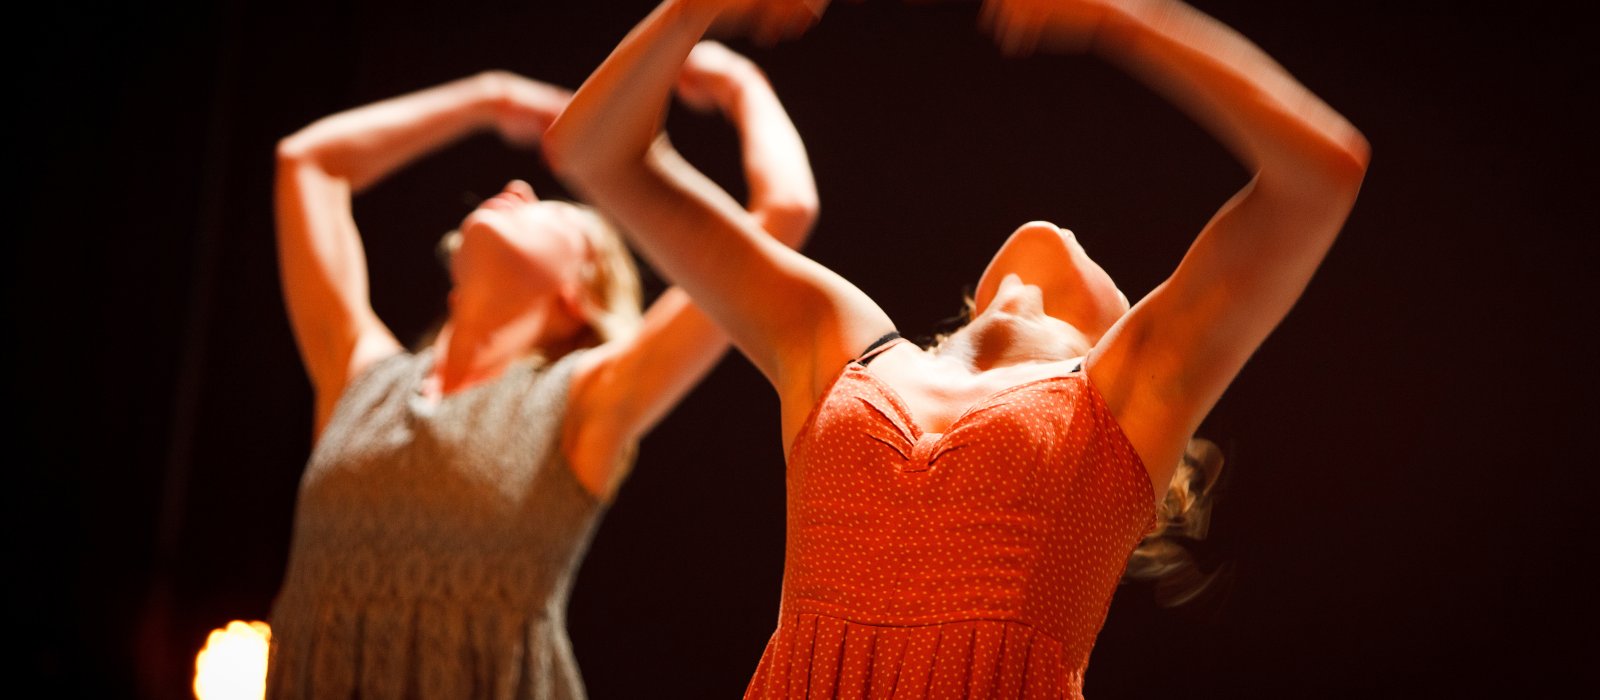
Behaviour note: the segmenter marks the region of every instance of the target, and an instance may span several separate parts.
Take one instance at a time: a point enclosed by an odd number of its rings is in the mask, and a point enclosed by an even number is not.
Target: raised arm
[[[1193,8],[1175,0],[1028,0],[989,5],[1003,43],[1023,44],[1043,38],[1087,47],[1138,77],[1190,114],[1231,150],[1254,176],[1205,226],[1174,273],[1128,313],[1090,353],[1089,371],[1152,470],[1176,464],[1184,443],[1248,359],[1297,300],[1341,228],[1356,198],[1368,159],[1368,145],[1358,131],[1247,39]]]
[[[812,171],[802,140],[763,72],[755,63],[715,42],[702,41],[691,52],[679,76],[676,89],[679,99],[700,112],[718,111],[733,123],[740,137],[743,171],[749,196],[746,208],[763,228],[794,249],[813,224],[818,212],[818,199]]]
[[[399,343],[371,310],[364,249],[351,212],[351,196],[417,158],[477,130],[496,127],[509,141],[532,143],[569,98],[563,90],[512,75],[498,72],[483,74],[339,113],[318,121],[279,142],[276,185],[277,234],[281,281],[292,328],[316,395],[315,430],[319,433],[347,382],[375,360],[399,350]]]
[[[681,288],[669,288],[647,311],[639,335],[606,344],[587,355],[574,380],[568,410],[579,419],[567,421],[566,453],[581,481],[595,494],[607,499],[619,484],[629,463],[624,453],[682,399],[727,349],[728,338],[691,300]],[[753,219],[777,241],[796,249],[807,236],[818,214],[817,194],[803,143],[763,73],[751,61],[714,42],[702,42],[692,51],[678,78],[678,96],[697,109],[720,111],[732,121],[740,136],[745,176],[752,196],[746,206]]]
[[[728,9],[714,1],[667,0],[634,29],[586,82],[546,137],[545,153],[557,173],[618,221],[648,259],[694,298],[777,388],[783,403],[786,436],[792,434],[827,380],[860,348],[893,326],[883,312],[853,285],[766,235],[758,220],[676,154],[657,134],[680,64],[712,23],[727,18]]]

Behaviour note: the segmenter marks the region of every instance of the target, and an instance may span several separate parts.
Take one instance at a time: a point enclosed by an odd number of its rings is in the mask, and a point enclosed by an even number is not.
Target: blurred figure
[[[1243,37],[1176,0],[1000,0],[985,4],[982,15],[1003,48],[1016,54],[1042,47],[1088,50],[1124,68],[1186,110],[1235,153],[1254,176],[1201,232],[1172,276],[1133,306],[1072,232],[1041,220],[1021,225],[1000,246],[977,285],[969,323],[926,350],[900,339],[894,323],[863,291],[815,262],[770,240],[754,219],[666,146],[652,143],[677,67],[708,28],[733,26],[764,40],[796,35],[810,26],[820,8],[792,0],[667,0],[637,27],[585,84],[547,137],[547,152],[557,171],[623,226],[645,255],[693,295],[773,384],[781,400],[788,489],[786,565],[778,626],[748,688],[747,697],[1079,697],[1089,654],[1131,553],[1158,525],[1158,511],[1183,518],[1187,489],[1169,490],[1193,432],[1251,355],[1297,300],[1352,208],[1368,162],[1367,144],[1356,130]]]
[[[287,573],[273,612],[268,691],[270,697],[581,698],[585,693],[564,626],[568,590],[597,520],[631,466],[636,443],[701,378],[726,348],[727,339],[681,290],[669,289],[641,317],[639,281],[623,242],[599,215],[579,204],[541,199],[527,183],[515,179],[468,214],[446,241],[451,281],[448,316],[433,340],[414,353],[403,348],[370,308],[363,244],[351,215],[351,196],[409,162],[473,132],[492,128],[513,145],[534,146],[571,96],[561,89],[508,73],[491,72],[329,116],[280,142],[277,187],[278,239],[283,288],[292,326],[315,393],[315,448],[302,480]],[[723,111],[739,130],[751,199],[746,216],[778,245],[798,245],[814,222],[818,201],[803,146],[763,74],[748,59],[709,43],[673,64],[682,96],[694,107]]]

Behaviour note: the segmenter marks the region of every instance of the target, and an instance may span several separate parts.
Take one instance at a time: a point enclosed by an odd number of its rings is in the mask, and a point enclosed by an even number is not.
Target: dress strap
[[[873,342],[853,361],[864,366],[868,364],[880,354],[894,345],[895,341],[903,338],[897,331],[892,330]]]

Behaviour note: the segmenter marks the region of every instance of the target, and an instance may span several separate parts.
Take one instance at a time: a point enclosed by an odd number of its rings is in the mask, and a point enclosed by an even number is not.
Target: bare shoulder
[[[1149,365],[1163,361],[1160,353],[1138,352],[1128,346],[1138,346],[1142,341],[1132,337],[1116,338],[1117,332],[1130,336],[1138,332],[1135,328],[1119,327],[1106,335],[1084,360],[1083,372],[1142,462],[1152,482],[1153,496],[1159,501],[1163,496],[1198,422],[1183,406],[1181,401],[1172,398],[1172,387],[1162,385],[1161,377],[1171,376]]]
[[[585,402],[593,400],[592,393],[596,386],[602,384],[607,370],[614,366],[621,352],[616,342],[605,343],[583,352],[574,359],[569,381],[567,401],[567,411],[570,416],[575,411],[582,411],[587,407]]]
[[[627,472],[633,447],[611,415],[616,411],[615,392],[607,390],[615,383],[609,380],[622,350],[615,340],[583,352],[574,358],[568,385],[560,445],[567,464],[580,484],[597,499],[603,502],[609,500]]]

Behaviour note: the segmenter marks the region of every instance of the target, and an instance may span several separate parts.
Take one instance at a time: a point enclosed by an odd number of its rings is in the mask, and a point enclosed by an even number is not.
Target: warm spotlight
[[[263,622],[233,620],[224,628],[212,630],[205,645],[196,656],[193,686],[195,696],[200,700],[259,700],[264,697],[268,651],[271,633],[269,625]]]

